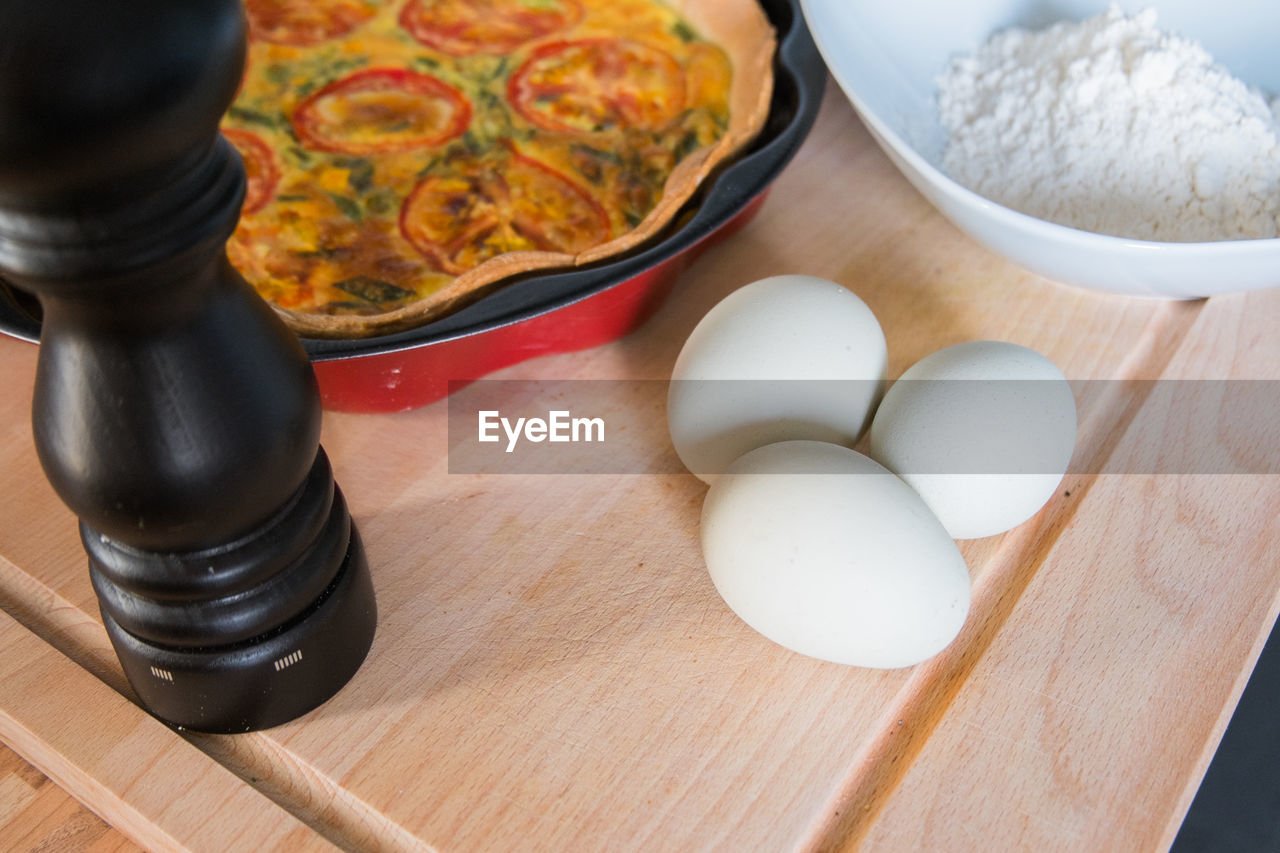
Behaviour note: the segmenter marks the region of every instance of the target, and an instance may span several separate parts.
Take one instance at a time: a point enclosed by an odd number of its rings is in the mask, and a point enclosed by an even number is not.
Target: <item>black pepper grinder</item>
[[[371,645],[375,625],[375,601],[364,552],[319,442],[320,410],[314,374],[299,342],[227,262],[224,245],[235,227],[245,190],[244,166],[216,128],[236,91],[245,59],[246,27],[239,0],[58,0],[0,0],[0,276],[39,297],[44,317],[33,404],[33,428],[40,462],[58,495],[78,516],[103,620],[129,680],[145,707],[170,724],[204,732],[238,732],[275,726],[322,704],[355,674]]]

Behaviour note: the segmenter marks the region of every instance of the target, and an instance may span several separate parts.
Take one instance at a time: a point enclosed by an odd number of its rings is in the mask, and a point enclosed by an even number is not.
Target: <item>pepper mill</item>
[[[77,516],[104,624],[130,683],[146,709],[173,725],[205,732],[241,732],[281,724],[325,702],[355,674],[371,645],[376,603],[364,552],[319,441],[320,407],[314,375],[301,344],[227,262],[224,244],[235,228],[245,191],[245,168],[217,128],[237,89],[245,58],[246,25],[239,0],[58,0],[0,0],[0,277],[38,296],[44,316],[32,406],[36,451],[53,488]]]

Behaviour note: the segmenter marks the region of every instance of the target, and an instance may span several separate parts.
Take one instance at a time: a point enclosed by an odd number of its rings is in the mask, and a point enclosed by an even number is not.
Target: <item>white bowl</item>
[[[1155,242],[1105,236],[1046,222],[992,202],[952,181],[940,169],[945,139],[936,104],[936,80],[954,54],[972,52],[996,31],[1013,26],[1040,28],[1058,20],[1080,20],[1106,10],[1106,2],[1023,0],[966,0],[962,2],[859,0],[800,0],[810,30],[833,75],[881,147],[917,189],[959,228],[983,245],[1031,271],[1063,283],[1120,294],[1172,298],[1194,298],[1280,285],[1280,239],[1187,243]],[[1158,26],[1199,42],[1236,76],[1274,96],[1280,93],[1280,1],[1252,0],[1137,2],[1118,3],[1130,14],[1152,5],[1158,10]]]

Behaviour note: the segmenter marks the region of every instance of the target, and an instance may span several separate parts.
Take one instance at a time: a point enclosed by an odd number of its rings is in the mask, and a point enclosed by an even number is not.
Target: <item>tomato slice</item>
[[[400,229],[407,240],[442,271],[458,275],[499,254],[512,251],[537,250],[575,254],[602,243],[612,235],[607,213],[586,191],[559,171],[510,149],[510,160],[483,164],[456,175],[434,175],[418,183],[401,208]]]
[[[407,32],[424,45],[454,56],[477,54],[505,55],[526,42],[572,26],[582,17],[582,9],[577,0],[416,0],[411,0],[401,12],[400,23]]]
[[[223,128],[222,133],[230,141],[240,154],[246,171],[247,184],[245,198],[241,209],[242,214],[251,214],[261,209],[273,198],[280,176],[272,150],[261,138],[250,132],[233,128]]]
[[[461,135],[471,122],[471,105],[461,92],[435,77],[403,69],[367,69],[334,81],[318,90],[300,104],[293,114],[293,126],[300,141],[307,147],[322,151],[363,155],[410,150],[438,145]]]
[[[598,131],[612,128],[661,130],[683,111],[686,101],[684,74],[679,63],[664,50],[620,37],[551,42],[537,48],[508,81],[508,98],[518,112],[535,125],[553,131]]]
[[[252,39],[295,46],[309,46],[347,33],[371,18],[376,13],[379,3],[375,0],[244,0]]]

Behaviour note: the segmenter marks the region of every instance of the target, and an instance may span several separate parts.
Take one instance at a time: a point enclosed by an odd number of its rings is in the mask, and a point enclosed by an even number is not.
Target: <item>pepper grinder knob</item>
[[[39,297],[44,316],[33,401],[33,428],[38,455],[53,488],[77,516],[105,626],[126,674],[143,705],[162,720],[197,731],[230,732],[266,728],[294,718],[326,701],[355,674],[371,645],[377,616],[365,553],[319,442],[320,408],[314,373],[298,340],[227,262],[224,244],[235,228],[245,191],[245,168],[217,125],[234,96],[244,64],[246,27],[239,0],[140,0],[105,4],[97,0],[3,0],[0,36],[0,276]]]

